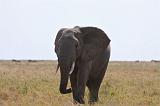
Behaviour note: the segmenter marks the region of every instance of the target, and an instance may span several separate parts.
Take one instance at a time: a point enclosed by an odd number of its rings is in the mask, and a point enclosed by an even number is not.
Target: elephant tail
[[[60,66],[59,67],[59,62],[57,65],[56,72],[56,74],[58,70]]]

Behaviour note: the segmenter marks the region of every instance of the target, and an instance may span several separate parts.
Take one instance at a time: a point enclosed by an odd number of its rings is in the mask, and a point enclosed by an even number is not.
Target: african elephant
[[[61,80],[60,78],[60,88],[59,86],[60,93],[64,94],[71,93],[71,91],[73,95],[73,99],[77,102],[81,104],[85,104],[84,99],[85,86],[87,86],[89,90],[89,103],[93,103],[97,101],[98,101],[98,94],[100,86],[106,71],[108,64],[110,56],[110,40],[106,34],[105,33],[105,32],[98,28],[94,27],[82,27],[76,26],[73,28],[63,28],[58,31],[55,41],[55,51],[57,55],[58,59],[58,66],[57,71],[60,67]],[[71,88],[67,88],[68,80],[70,77]]]

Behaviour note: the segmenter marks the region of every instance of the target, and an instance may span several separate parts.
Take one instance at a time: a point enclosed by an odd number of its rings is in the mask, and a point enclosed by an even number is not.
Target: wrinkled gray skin
[[[58,59],[58,64],[60,67],[61,79],[60,83],[60,87],[59,89],[62,94],[73,93],[73,99],[77,102],[81,104],[85,104],[84,99],[85,86],[87,86],[89,90],[90,99],[89,103],[93,103],[97,101],[98,99],[98,94],[100,86],[106,71],[108,64],[110,56],[110,40],[107,36],[102,30],[95,27],[81,27],[77,26],[73,28],[62,28],[57,34],[55,41],[55,51],[57,55]],[[68,80],[70,77],[71,87],[72,88],[67,89]],[[69,72],[73,70],[73,72]]]

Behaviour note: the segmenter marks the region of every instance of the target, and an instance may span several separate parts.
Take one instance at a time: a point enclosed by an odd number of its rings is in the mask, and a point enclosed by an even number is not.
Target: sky
[[[54,40],[57,33],[60,28],[71,28],[75,26],[93,26],[98,27],[105,31],[111,40],[111,60],[153,60],[151,59],[159,60],[160,58],[160,0],[0,0],[0,59],[44,59],[55,60],[57,59],[56,55],[54,51]]]

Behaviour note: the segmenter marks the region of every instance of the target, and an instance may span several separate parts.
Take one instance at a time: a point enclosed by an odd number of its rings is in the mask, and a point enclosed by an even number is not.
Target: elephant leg
[[[76,96],[77,84],[77,70],[74,70],[70,77],[70,79],[72,90],[73,98],[75,101]]]
[[[97,102],[99,98],[98,95],[100,86],[104,77],[106,70],[106,69],[108,65],[108,61],[107,64],[106,64],[99,70],[96,71],[102,72],[100,74],[94,77],[89,77],[89,80],[87,82],[87,86],[89,90],[89,103],[94,104],[94,102]]]
[[[93,103],[98,101],[98,95],[100,84],[97,83],[96,79],[89,79],[87,82],[87,86],[89,90],[89,104],[95,104]]]
[[[90,63],[82,63],[80,66],[80,67],[77,74],[77,87],[75,100],[81,104],[82,104],[86,103],[84,101],[84,96],[86,83],[88,79],[89,71],[90,67]]]

